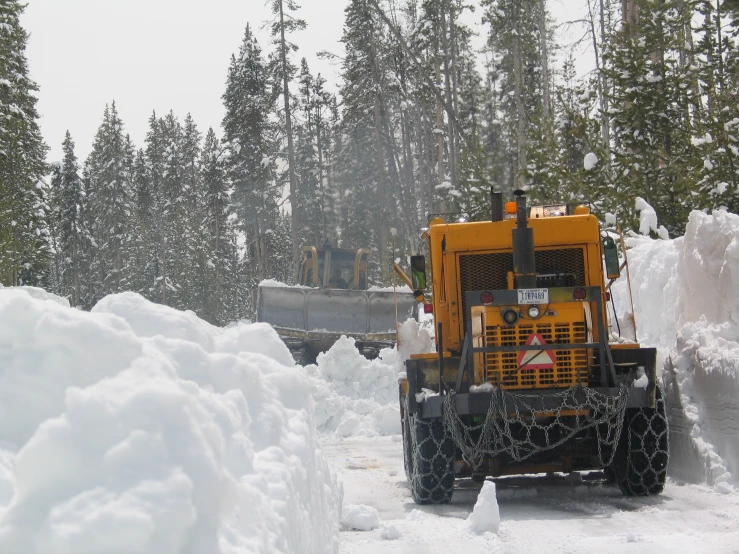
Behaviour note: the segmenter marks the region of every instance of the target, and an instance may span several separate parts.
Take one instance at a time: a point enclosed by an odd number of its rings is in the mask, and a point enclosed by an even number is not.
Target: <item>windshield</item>
[[[333,256],[331,262],[331,273],[329,276],[328,288],[332,288],[347,289],[352,287],[354,276],[354,259],[344,255],[342,256]]]

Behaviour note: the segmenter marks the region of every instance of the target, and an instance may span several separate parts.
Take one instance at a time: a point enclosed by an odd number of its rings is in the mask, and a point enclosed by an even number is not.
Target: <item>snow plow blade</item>
[[[278,332],[293,353],[298,363],[312,363],[319,352],[326,351],[343,335],[355,338],[361,351],[369,358],[376,357],[380,349],[392,346],[396,339],[396,324],[395,293],[391,291],[370,291],[314,288],[298,286],[272,286],[260,283],[257,308],[257,320],[271,324]],[[397,320],[401,322],[414,317],[416,302],[411,291],[397,291]]]

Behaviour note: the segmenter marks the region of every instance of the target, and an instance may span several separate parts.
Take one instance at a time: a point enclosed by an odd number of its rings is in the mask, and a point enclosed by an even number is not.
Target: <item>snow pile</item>
[[[381,520],[378,511],[373,507],[365,505],[347,505],[343,508],[341,525],[346,530],[370,531],[380,527]]]
[[[658,367],[661,367],[670,350],[675,344],[679,289],[677,267],[683,239],[665,240],[652,240],[646,236],[626,237],[632,294],[639,341],[644,345],[658,348]],[[621,277],[612,287],[612,295],[616,312],[620,317],[620,331],[623,338],[634,339],[633,324],[634,320],[625,269]],[[617,332],[618,328],[612,324],[610,331]]]
[[[724,490],[739,477],[739,216],[721,210],[709,215],[694,210],[690,216],[684,237],[672,240],[653,240],[646,237],[634,237],[627,240],[638,335],[641,345],[658,347],[658,368],[666,360],[663,378],[671,429],[670,433],[671,449],[670,474],[681,480],[710,483]],[[612,288],[618,314],[631,311],[625,279],[623,278]],[[628,325],[628,318],[622,322],[622,333]]]
[[[397,540],[402,536],[400,531],[395,525],[389,524],[384,524],[381,530],[381,538],[384,540]]]
[[[68,308],[57,299],[14,289],[1,289],[0,298],[0,552],[25,554],[59,552],[89,553],[104,552],[169,553],[336,552],[341,494],[317,445],[309,378],[302,368],[295,367],[285,346],[269,327],[243,325],[224,330],[210,326],[193,314],[155,305],[134,294],[115,295],[102,300],[91,314]]]
[[[485,481],[476,502],[472,513],[468,516],[467,521],[469,527],[473,532],[480,533],[484,533],[488,532],[497,533],[500,526],[500,515],[496,495],[496,486],[494,482],[490,481]]]
[[[635,204],[636,210],[640,212],[640,226],[639,231],[642,235],[649,236],[650,232],[654,232],[660,238],[667,240],[669,238],[669,234],[667,230],[664,226],[658,226],[658,220],[656,212],[653,207],[640,197],[637,197]]]
[[[400,424],[398,382],[399,374],[404,371],[403,362],[415,353],[433,352],[434,346],[428,332],[420,328],[416,320],[408,320],[399,328],[399,347],[395,349],[383,349],[377,359],[369,360],[363,357],[356,348],[354,338],[342,336],[327,353],[318,354],[317,364],[305,367],[311,376],[313,396],[316,402],[315,417],[319,431],[340,437],[357,436],[395,435],[401,433]]]
[[[687,480],[704,480],[724,491],[739,478],[739,216],[722,211],[716,211],[711,216],[698,212],[691,213],[678,262],[679,297],[677,344],[670,356],[667,375],[669,405],[674,415],[671,437],[673,444],[673,474]]]

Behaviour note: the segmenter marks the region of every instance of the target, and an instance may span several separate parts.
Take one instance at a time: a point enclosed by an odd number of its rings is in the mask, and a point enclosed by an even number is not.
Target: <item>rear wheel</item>
[[[420,419],[416,416],[406,416],[407,426],[406,430],[410,440],[407,442],[411,454],[407,455],[406,469],[413,499],[418,504],[445,504],[451,501],[454,485],[453,465],[455,460],[456,450],[453,440],[446,434],[442,419],[426,420]]]
[[[627,409],[619,442],[612,462],[606,473],[619,487],[623,494],[630,496],[643,496],[660,494],[664,488],[669,455],[668,426],[664,402],[659,387],[656,392],[656,408],[647,408]]]

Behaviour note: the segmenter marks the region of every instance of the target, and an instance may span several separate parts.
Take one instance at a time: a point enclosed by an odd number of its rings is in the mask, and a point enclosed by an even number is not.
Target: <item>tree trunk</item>
[[[443,124],[443,117],[441,101],[437,94],[436,107],[436,126],[434,130],[434,134],[437,140],[437,153],[438,175],[438,184],[444,183],[446,175],[444,164]],[[437,48],[437,54],[435,62],[436,81],[437,89],[441,86],[441,74],[440,63]],[[442,213],[446,212],[446,202],[442,199],[439,204],[438,211]]]
[[[284,19],[283,0],[279,0],[280,28],[280,53],[282,69],[283,92],[285,115],[285,128],[288,146],[288,166],[291,207],[290,224],[291,222],[291,245],[292,247],[293,277],[297,282],[297,273],[299,258],[298,229],[299,225],[297,203],[297,180],[295,172],[294,149],[292,131],[292,127],[287,60]]]
[[[514,75],[515,91],[514,89],[517,121],[517,154],[516,181],[518,189],[525,190],[526,184],[527,153],[526,120],[524,97],[524,75],[522,47],[520,35],[516,34],[513,41],[514,51]]]
[[[441,10],[441,25],[440,34],[442,38],[443,60],[444,66],[445,94],[447,102],[451,104],[451,108],[455,117],[458,117],[453,99],[451,80],[451,74],[454,69],[450,67],[451,48],[447,33],[446,16],[443,7]],[[457,189],[457,165],[455,143],[454,137],[455,133],[454,129],[453,118],[449,117],[447,129],[448,137],[449,167],[451,184],[453,189]],[[453,18],[450,17],[450,25],[454,25]]]
[[[538,5],[538,15],[537,20],[540,39],[540,63],[542,71],[543,91],[543,100],[542,105],[544,118],[548,120],[551,110],[550,73],[548,43],[546,0],[539,0]]]

